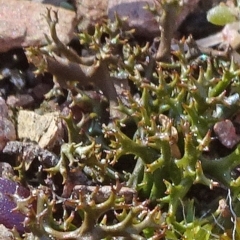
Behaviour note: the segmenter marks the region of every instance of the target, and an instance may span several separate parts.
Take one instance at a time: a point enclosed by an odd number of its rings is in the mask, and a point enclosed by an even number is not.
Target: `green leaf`
[[[214,7],[208,11],[207,16],[207,20],[213,24],[223,26],[227,24],[232,22],[237,21],[236,13],[235,12],[236,8],[229,7],[225,5],[219,5],[215,7]]]

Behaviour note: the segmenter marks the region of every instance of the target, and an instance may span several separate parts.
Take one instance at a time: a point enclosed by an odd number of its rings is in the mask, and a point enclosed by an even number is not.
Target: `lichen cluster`
[[[240,72],[237,65],[229,59],[202,55],[189,59],[189,52],[184,51],[184,41],[179,43],[179,50],[172,53],[169,63],[160,62],[156,58],[156,52],[150,43],[138,42],[131,35],[132,31],[123,31],[123,22],[116,17],[115,22],[107,22],[101,26],[96,25],[94,34],[85,32],[78,35],[85,56],[78,56],[76,52],[63,45],[57,37],[54,21],[49,10],[47,18],[50,25],[52,41],[49,46],[41,49],[29,49],[28,57],[34,61],[33,54],[38,54],[45,63],[40,65],[41,71],[46,70],[53,74],[60,87],[70,90],[71,103],[76,106],[92,101],[92,112],[85,113],[80,122],[75,122],[73,114],[65,118],[68,129],[68,141],[61,146],[59,162],[53,167],[43,167],[49,181],[55,181],[56,176],[61,176],[63,188],[68,181],[68,176],[80,170],[91,180],[93,185],[98,185],[93,192],[85,194],[80,190],[67,197],[59,197],[52,189],[41,187],[32,190],[29,199],[20,199],[17,195],[13,196],[17,204],[17,208],[27,216],[25,226],[40,239],[113,239],[118,236],[127,239],[236,239],[240,238],[239,213],[240,179],[236,170],[240,162],[240,145],[223,154],[212,146],[217,140],[213,133],[213,127],[219,120],[232,118],[237,112],[239,105],[240,84],[239,80]],[[128,81],[130,87],[122,91],[120,95],[114,90],[111,95],[106,95],[110,103],[110,120],[103,122],[101,112],[97,106],[81,87],[89,80],[104,93],[113,87],[113,80]],[[74,79],[64,79],[56,74],[55,68],[64,66],[65,76],[71,76],[71,71],[81,72],[81,77]],[[111,191],[98,203],[97,196],[101,188],[111,184]],[[137,192],[128,202],[124,193],[119,194],[122,186]],[[203,200],[200,194],[202,188],[215,197]],[[112,86],[103,89],[103,85]],[[191,192],[198,192],[193,197]]]

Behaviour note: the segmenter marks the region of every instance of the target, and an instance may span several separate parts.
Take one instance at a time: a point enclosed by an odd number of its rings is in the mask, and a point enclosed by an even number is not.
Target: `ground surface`
[[[69,141],[69,137],[66,122],[62,119],[71,113],[75,122],[79,122],[84,114],[90,119],[86,119],[80,130],[74,130],[80,132],[87,132],[96,138],[96,143],[102,143],[102,135],[94,132],[99,130],[99,124],[111,125],[109,118],[108,103],[105,97],[90,86],[86,92],[87,100],[73,106],[69,92],[65,89],[61,89],[61,92],[55,92],[53,97],[46,98],[46,94],[53,89],[54,83],[51,73],[35,74],[35,65],[29,62],[24,46],[36,46],[36,39],[21,38],[13,38],[6,36],[2,46],[6,51],[1,48],[0,59],[0,98],[0,145],[1,179],[6,177],[20,182],[23,187],[27,189],[29,185],[36,188],[41,184],[55,190],[55,194],[68,199],[76,185],[96,186],[96,179],[91,179],[88,174],[84,174],[78,169],[72,172],[72,176],[67,176],[64,184],[58,184],[64,180],[64,172],[53,177],[54,173],[48,174],[41,169],[54,168],[63,154],[62,144]],[[179,39],[190,34],[197,40],[220,31],[220,27],[213,26],[206,21],[206,12],[210,5],[201,1],[195,10],[187,15],[186,19],[178,27],[174,35]],[[219,152],[213,151],[217,156],[223,157],[232,153],[240,139],[238,130],[239,120],[236,114],[233,119],[223,121],[214,126],[214,136],[218,139],[217,143],[213,141],[211,148],[220,148]],[[199,203],[197,215],[202,216],[209,209],[203,205],[209,201],[216,206],[214,199],[218,202],[219,198],[227,194],[226,187],[220,184],[214,191],[210,191],[208,187],[199,186],[189,189],[188,195],[189,199],[196,198]],[[0,207],[0,222],[10,228],[16,223],[11,216],[5,216],[11,213]],[[125,170],[132,172],[134,167],[133,157],[129,156],[128,166],[121,160],[115,165],[115,169],[121,173]],[[93,105],[100,107],[101,118],[96,122],[91,122],[90,112],[95,111]],[[62,41],[66,43],[73,35],[73,30],[70,25],[63,34]],[[59,25],[63,27],[74,19],[71,11]],[[128,136],[132,136],[136,127],[134,123],[130,123],[125,131]],[[96,201],[104,201],[109,197],[111,189],[106,187],[103,191],[106,196],[101,196]],[[121,195],[131,198],[134,193],[128,187]],[[83,51],[75,41],[69,43],[78,52]],[[46,39],[39,31],[37,41],[43,44]],[[133,41],[140,39],[141,44],[146,40],[146,36],[141,37],[137,36]],[[130,85],[131,91],[138,97],[138,90]],[[86,136],[81,133],[78,142],[84,142]],[[172,148],[177,159],[181,150]],[[34,19],[28,25],[34,25],[39,19]],[[2,233],[2,239],[14,239],[7,236]],[[160,124],[169,120],[159,118]],[[73,161],[71,166],[66,169],[74,168],[76,163]],[[77,153],[84,159],[85,152]],[[12,0],[12,6],[16,9],[16,2]],[[109,186],[112,182],[106,180],[105,185]],[[34,26],[30,31],[34,31],[30,35],[35,35]],[[235,167],[235,176],[238,176],[238,171]],[[20,233],[23,229],[20,225],[18,229]],[[12,10],[9,6],[9,12],[5,12],[5,16]],[[38,9],[35,15],[43,11]],[[73,90],[72,95],[78,96]],[[98,106],[100,101],[104,106]],[[212,154],[206,154],[210,159]],[[10,189],[8,193],[15,194]],[[23,221],[23,214],[19,218]],[[20,36],[25,35],[20,31]],[[89,103],[89,98],[94,100]],[[99,164],[100,170],[103,165]],[[91,189],[86,191],[95,192]],[[43,29],[43,33],[48,31]],[[4,181],[0,185],[4,186]],[[59,16],[60,20],[64,17]],[[46,20],[42,17],[41,21]],[[117,93],[121,92],[121,88]]]

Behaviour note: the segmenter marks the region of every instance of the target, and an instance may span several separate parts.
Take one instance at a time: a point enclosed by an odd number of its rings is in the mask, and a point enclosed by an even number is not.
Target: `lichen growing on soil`
[[[240,72],[237,65],[230,58],[206,55],[198,51],[192,55],[192,45],[186,40],[179,41],[179,49],[160,59],[168,62],[159,61],[158,51],[148,42],[138,42],[132,35],[133,31],[123,31],[123,21],[116,16],[115,22],[108,21],[104,24],[96,26],[94,33],[82,32],[78,36],[81,47],[81,54],[66,46],[58,39],[56,31],[57,13],[48,10],[46,17],[51,30],[48,46],[41,48],[28,48],[27,53],[28,59],[38,67],[38,73],[49,72],[53,75],[56,86],[46,97],[57,99],[62,94],[69,113],[61,117],[65,123],[67,136],[57,150],[51,150],[58,155],[52,155],[46,150],[34,148],[39,157],[29,159],[25,153],[30,147],[27,143],[16,145],[22,151],[14,150],[18,158],[14,164],[19,181],[29,186],[30,195],[26,198],[21,197],[16,193],[10,197],[16,204],[15,211],[19,211],[26,216],[24,223],[26,231],[25,236],[21,236],[15,229],[14,233],[17,239],[105,239],[121,238],[126,239],[240,239],[239,216],[239,198],[240,180],[239,176],[240,154],[239,136],[237,130],[240,87]],[[105,96],[86,90],[91,84]],[[221,138],[220,123],[225,134],[226,138]],[[5,153],[9,154],[10,141],[5,149]],[[184,44],[188,45],[188,52],[184,51]],[[229,137],[225,129],[230,129]]]

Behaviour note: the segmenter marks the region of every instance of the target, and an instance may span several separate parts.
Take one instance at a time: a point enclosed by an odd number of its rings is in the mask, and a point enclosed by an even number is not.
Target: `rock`
[[[198,8],[198,3],[202,0],[183,0],[183,8],[182,8],[180,13],[176,21],[177,22],[177,26],[178,28],[185,19],[188,15]],[[213,0],[209,0],[210,3]]]
[[[77,15],[72,11],[60,7],[56,7],[64,3],[68,3],[64,0],[36,0],[30,1],[8,0],[10,1],[0,0],[0,30],[1,34],[0,43],[0,52],[4,52],[12,48],[17,47],[38,46],[48,44],[44,35],[49,33],[49,28],[43,14],[46,14],[46,8],[50,8],[55,11],[58,11],[60,23],[57,28],[59,38],[65,43],[68,43],[74,36],[74,29],[78,23],[78,19],[82,19],[78,26],[79,30],[93,28],[97,22],[101,24],[107,17],[113,18],[115,10],[119,16],[128,18],[126,26],[128,28],[136,28],[136,34],[143,37],[152,38],[160,35],[159,26],[154,17],[149,11],[142,8],[148,4],[152,7],[156,1],[154,0],[97,0],[93,1],[85,0],[73,0]],[[176,28],[178,28],[187,16],[192,12],[199,8],[199,2],[203,2],[203,0],[183,0],[183,6],[179,15],[176,21]],[[209,5],[213,5],[216,0],[211,0]]]
[[[46,20],[44,16],[47,12],[47,8],[51,8],[53,11],[57,11],[59,16],[59,23],[57,26],[57,30],[59,38],[65,43],[67,43],[72,39],[74,35],[75,17],[75,12],[67,10],[50,5],[33,2],[12,0],[7,1],[3,0],[0,0],[0,30],[1,34],[0,43],[0,52],[5,52],[12,48],[16,47],[39,46],[47,44],[45,34],[49,35],[49,27]]]
[[[7,117],[8,115],[8,107],[5,101],[1,96],[0,98],[0,112],[2,117]]]
[[[156,36],[160,33],[159,30],[159,25],[155,19],[153,14],[149,11],[143,8],[145,6],[148,4],[153,7],[154,1],[150,0],[140,0],[136,1],[128,0],[109,0],[108,7],[108,17],[113,20],[114,20],[115,11],[121,18],[126,18],[127,16],[127,28],[132,29],[134,28],[136,32],[136,35],[147,37],[148,36]]]
[[[8,141],[12,140],[16,140],[16,134],[14,124],[9,120],[5,117],[0,116],[0,151],[2,151]]]
[[[0,98],[0,151],[2,151],[8,141],[17,139],[16,138],[16,135],[15,128],[14,124],[8,119],[8,107],[5,101],[1,96]]]
[[[35,98],[39,100],[44,98],[44,95],[48,93],[52,88],[52,85],[50,84],[45,83],[41,83],[37,84],[32,90],[32,92]]]
[[[227,24],[226,24],[222,31],[222,42],[224,42],[227,46],[229,45],[234,49],[235,49],[239,48],[240,44],[240,26],[239,21],[231,23]]]
[[[9,141],[3,150],[3,153],[7,155],[13,156],[14,159],[16,157],[20,159],[24,165],[24,169],[27,171],[36,158],[37,158],[40,163],[45,167],[51,167],[56,166],[59,161],[59,160],[58,156],[51,152],[46,149],[42,149],[38,144],[31,142]],[[8,177],[11,173],[11,169],[6,164],[2,163],[3,165],[0,164],[0,173],[2,170],[2,175],[6,177]]]
[[[73,199],[79,197],[79,194],[85,195],[89,195],[90,199],[95,201],[95,203],[101,203],[107,200],[110,196],[112,192],[112,186],[105,185],[105,186],[98,187],[100,186],[97,186],[77,185],[73,188]],[[128,203],[132,202],[133,199],[136,194],[136,190],[135,190],[131,188],[122,186],[116,193],[116,195],[120,197],[124,197],[125,202]],[[95,192],[97,194],[92,194]],[[92,197],[93,199],[90,198]]]
[[[81,19],[80,23],[78,27],[80,31],[92,27],[97,23],[101,24],[106,16],[107,16],[108,2],[110,0],[97,0],[93,1],[85,0],[74,0],[74,4],[76,9],[77,18]]]
[[[136,34],[148,38],[152,38],[160,34],[159,26],[154,17],[152,13],[145,9],[142,8],[147,5],[153,6],[156,2],[153,0],[98,0],[94,1],[84,0],[75,0],[75,4],[77,11],[77,15],[80,19],[81,16],[83,19],[80,25],[80,29],[89,28],[93,26],[97,23],[102,23],[103,19],[108,17],[113,19],[115,11],[120,17],[126,17],[128,18],[126,26],[128,29],[135,28]],[[191,11],[192,12],[197,6],[199,0],[184,0],[184,5],[178,18],[176,22],[177,28]]]
[[[0,178],[0,224],[4,224],[4,226],[11,229],[15,226],[18,231],[20,232],[24,232],[24,222],[25,216],[17,210],[13,211],[14,208],[16,208],[16,204],[10,195],[16,194],[20,197],[24,198],[29,196],[29,190],[17,183],[6,178]]]
[[[14,240],[14,237],[12,232],[2,224],[0,224],[0,240]]]
[[[7,100],[7,104],[10,106],[15,108],[16,107],[28,107],[32,105],[33,105],[34,101],[33,97],[29,94],[15,94],[17,95],[12,95],[8,96]]]
[[[13,177],[14,176],[14,172],[13,168],[9,163],[5,162],[0,162],[0,177],[4,178],[8,178],[9,179]]]
[[[216,135],[219,141],[226,147],[230,149],[231,149],[240,141],[240,137],[238,134],[237,136],[236,130],[231,120],[226,119],[226,120],[221,121],[216,123],[214,126],[214,132]]]
[[[63,133],[63,129],[60,120],[59,115],[60,114],[56,112],[48,113],[41,115],[37,114],[31,111],[24,110],[20,110],[18,116],[17,122],[18,136],[21,139],[28,139],[32,141],[34,141],[38,143],[40,147],[45,148],[50,148],[54,146],[61,138],[62,140]]]

